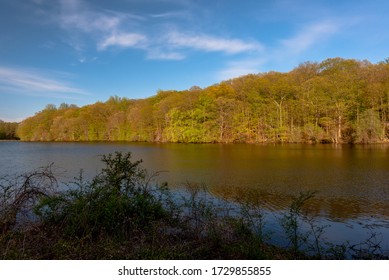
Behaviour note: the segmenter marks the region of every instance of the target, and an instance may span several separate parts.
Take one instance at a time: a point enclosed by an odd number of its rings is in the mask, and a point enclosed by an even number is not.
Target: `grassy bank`
[[[271,236],[264,229],[265,220],[263,210],[255,197],[248,194],[246,200],[233,203],[214,199],[205,188],[189,184],[185,192],[178,194],[169,190],[167,184],[157,185],[153,180],[158,174],[151,174],[141,166],[141,161],[131,161],[131,153],[101,156],[105,166],[99,174],[90,181],[83,180],[82,171],[74,181],[68,184],[67,190],[59,190],[56,178],[52,171],[51,166],[12,178],[6,177],[0,179],[0,259],[301,259],[316,258],[342,259],[347,257],[360,258],[383,258],[380,246],[371,239],[358,245],[343,244],[339,245],[327,244],[323,241],[322,236],[326,228],[315,223],[315,218],[304,210],[304,203],[312,197],[314,193],[301,193],[292,203],[280,222],[290,245],[288,248],[281,248],[270,244]]]

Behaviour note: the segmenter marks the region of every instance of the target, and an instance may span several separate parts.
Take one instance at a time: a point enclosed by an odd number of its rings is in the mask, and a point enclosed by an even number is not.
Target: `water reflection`
[[[299,192],[310,191],[317,191],[316,196],[309,201],[306,206],[309,212],[335,224],[334,228],[345,230],[345,226],[358,227],[362,230],[364,225],[372,223],[386,228],[389,218],[389,145],[256,145],[234,144],[229,145],[215,144],[161,144],[139,143],[42,143],[0,142],[0,175],[22,173],[38,167],[54,163],[62,181],[68,182],[83,169],[85,178],[90,179],[98,173],[102,166],[98,155],[112,153],[116,151],[131,152],[134,159],[142,159],[144,167],[151,171],[165,171],[158,178],[159,182],[167,181],[172,188],[179,188],[188,182],[203,183],[208,186],[214,195],[231,199],[242,200],[254,196],[269,211],[284,211]]]
[[[361,197],[354,197],[347,198],[343,197],[327,196],[325,197],[318,192],[306,202],[303,210],[311,215],[316,216],[323,217],[331,221],[335,221],[342,222],[360,217],[371,217],[385,219],[389,219],[389,201],[387,198],[380,201],[374,201]],[[299,194],[290,194],[245,188],[223,187],[210,187],[211,193],[218,197],[231,201],[243,203],[247,202],[258,205],[265,209],[272,211],[281,211],[287,209]]]

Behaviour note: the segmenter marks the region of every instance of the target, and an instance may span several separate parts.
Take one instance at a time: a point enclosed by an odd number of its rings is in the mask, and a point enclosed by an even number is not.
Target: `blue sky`
[[[335,1],[279,0],[270,1],[252,0],[93,0],[0,0],[0,120],[19,121],[41,110],[48,104],[74,103],[80,106],[106,100],[113,95],[131,98],[144,98],[156,94],[157,90],[187,89],[194,85],[205,87],[230,78],[252,73],[274,71],[289,71],[304,61],[319,61],[332,57],[367,59],[374,63],[389,57],[389,2],[385,0],[362,1],[358,0]]]

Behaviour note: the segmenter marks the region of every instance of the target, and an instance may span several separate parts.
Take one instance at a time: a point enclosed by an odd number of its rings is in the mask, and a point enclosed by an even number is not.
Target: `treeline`
[[[159,91],[154,97],[138,100],[134,100],[115,96],[104,102],[100,102],[79,108],[73,105],[62,104],[58,109],[53,105],[49,105],[42,111],[22,122],[18,130],[18,134],[22,140],[31,141],[139,141],[162,142],[219,142],[223,143],[242,142],[248,143],[277,142],[365,143],[384,142],[389,141],[389,60],[374,64],[369,62],[350,59],[332,58],[319,63],[307,62],[300,65],[288,73],[272,72],[248,75],[222,82],[203,89],[195,86],[186,91]]]
[[[0,140],[15,140],[19,139],[17,136],[16,132],[18,127],[18,123],[14,122],[5,122],[1,120],[0,121]]]

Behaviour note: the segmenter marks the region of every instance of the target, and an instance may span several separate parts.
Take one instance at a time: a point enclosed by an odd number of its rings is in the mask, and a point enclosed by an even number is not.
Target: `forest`
[[[18,138],[16,134],[17,129],[18,127],[18,123],[14,122],[5,122],[1,120],[0,121],[0,140],[17,140]]]
[[[389,59],[378,63],[353,59],[331,58],[320,62],[305,62],[287,73],[271,72],[246,75],[203,88],[196,86],[184,91],[168,90],[159,90],[156,95],[143,99],[132,99],[114,96],[105,101],[81,107],[64,103],[59,106],[49,104],[41,111],[20,123],[16,134],[24,141],[135,141],[201,143],[273,143],[277,142],[294,143],[381,143],[389,141]]]

